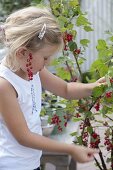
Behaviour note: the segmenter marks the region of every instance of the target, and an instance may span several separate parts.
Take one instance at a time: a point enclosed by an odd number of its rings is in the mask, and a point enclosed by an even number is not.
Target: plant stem
[[[91,126],[90,122],[88,117],[86,117],[84,121],[83,129],[82,133],[82,137],[83,136],[85,128],[86,121],[88,121],[88,124]],[[92,104],[88,110],[89,112],[91,110],[100,97],[98,97]]]
[[[73,76],[72,71],[69,66],[68,62],[66,60],[66,65],[69,72],[72,80],[73,80],[74,77]]]
[[[96,160],[98,159],[94,158],[98,167],[101,169],[99,170],[107,170],[107,168],[104,160],[103,157],[102,153],[99,147],[98,146],[99,151],[99,155],[101,160],[102,165],[104,169],[101,168],[100,163]],[[91,127],[91,125],[89,119],[90,118],[85,118],[84,124],[83,127],[82,136],[83,136],[85,128],[86,120],[87,122],[89,125],[87,125]],[[83,142],[83,141],[82,140],[82,142]],[[113,170],[113,169],[112,168],[112,170]]]
[[[96,163],[100,170],[103,170],[100,164],[94,156],[94,159]]]
[[[99,162],[95,159],[96,162],[98,167],[102,169],[100,170],[107,170],[107,168],[104,160],[103,157],[102,153],[99,147],[98,147],[100,151],[99,154],[101,161],[102,165],[104,169],[101,168]],[[91,126],[90,121],[88,117],[86,117],[84,121],[83,129],[82,132],[82,136],[83,136],[85,128],[86,122],[88,123],[88,126]],[[96,102],[100,97],[96,99],[93,103],[89,109],[89,111],[90,111]],[[112,154],[113,156],[113,153]],[[113,159],[112,158],[112,160],[113,160]],[[112,170],[113,170],[113,169],[112,168]]]
[[[113,121],[113,119],[106,115],[105,115],[109,120]]]
[[[73,51],[73,53],[77,66],[80,76],[81,82],[82,80],[82,74],[81,69],[78,62],[77,58],[75,53]]]
[[[93,108],[96,103],[101,97],[100,95],[91,105],[89,109],[89,111]]]
[[[87,121],[88,126],[91,127],[91,125],[88,117],[86,117],[84,121],[83,129],[81,135],[82,133],[82,137],[83,135],[85,130],[86,124]]]
[[[104,170],[108,170],[107,169],[104,159],[103,160],[103,156],[102,152],[99,148],[100,152],[99,150],[99,154],[101,161],[102,165],[104,169]]]

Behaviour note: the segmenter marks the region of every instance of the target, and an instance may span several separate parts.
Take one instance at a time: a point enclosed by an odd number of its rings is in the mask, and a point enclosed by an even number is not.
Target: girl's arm
[[[93,160],[94,153],[97,153],[97,150],[92,149],[79,146],[72,144],[61,143],[57,141],[42,136],[34,133],[30,131],[28,127],[22,112],[19,106],[17,99],[17,95],[14,89],[9,82],[1,78],[0,81],[0,112],[8,128],[19,144],[23,145],[23,146],[36,149],[49,151],[54,152],[60,152],[69,154],[77,161],[83,163],[83,162],[87,162]]]
[[[100,85],[101,84],[105,82],[105,78],[102,78],[97,81],[94,83],[86,83],[88,84],[83,83],[73,82],[69,83],[65,82],[65,81],[49,72],[45,67],[40,73],[40,77],[41,79],[42,85],[44,88],[45,89],[51,92],[56,95],[60,96],[67,99],[78,99],[86,97],[90,95],[91,95],[93,88]]]

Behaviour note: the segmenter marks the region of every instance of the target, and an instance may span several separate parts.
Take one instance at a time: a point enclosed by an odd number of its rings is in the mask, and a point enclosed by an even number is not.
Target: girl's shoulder
[[[3,98],[3,96],[7,95],[5,96],[11,95],[15,93],[16,96],[16,91],[15,90],[9,81],[2,77],[0,77],[0,98]]]
[[[5,79],[1,77],[0,78],[0,112],[1,114],[4,110],[8,112],[9,108],[9,103],[11,103],[12,101],[14,105],[14,102],[13,101],[17,100],[16,99],[16,95],[17,95],[15,90],[11,84],[9,83],[11,82],[9,82]]]
[[[8,88],[8,86],[12,85],[8,82],[9,81],[4,78],[0,76],[0,88],[4,89],[7,88]]]

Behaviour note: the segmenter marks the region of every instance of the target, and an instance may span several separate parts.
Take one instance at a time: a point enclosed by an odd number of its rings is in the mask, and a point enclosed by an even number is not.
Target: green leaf
[[[82,145],[82,136],[78,136],[80,137],[77,137],[77,140],[80,145]]]
[[[108,73],[109,77],[113,77],[113,67],[110,67],[108,71]]]
[[[86,19],[83,15],[79,15],[76,21],[76,25],[79,26],[85,26],[90,25],[90,23],[87,18]]]
[[[102,85],[97,87],[96,86],[93,90],[92,95],[94,97],[99,97],[104,93],[105,87],[106,86]]]
[[[77,132],[73,132],[69,135],[73,136],[77,136]]]
[[[52,60],[51,64],[52,66],[56,66],[60,64],[59,60],[55,58],[56,59]]]
[[[63,79],[66,80],[64,79],[69,80],[70,80],[70,74],[68,70],[64,70],[66,69],[62,67],[58,67],[57,69],[56,67],[57,73],[57,75]]]
[[[79,1],[77,0],[70,0],[69,3],[69,4],[71,7],[75,7],[79,5]]]
[[[90,40],[86,39],[82,39],[81,38],[80,43],[82,46],[86,46],[87,47],[90,42]]]
[[[108,48],[99,50],[98,55],[98,57],[106,61],[107,60],[109,60],[107,58],[111,56],[112,56],[112,49],[106,49]]]
[[[94,76],[94,73],[98,73],[99,77],[105,76],[105,73],[106,75],[108,71],[108,67],[105,63],[104,64],[102,60],[98,59],[92,63],[90,70],[93,74]],[[98,78],[97,76],[96,78]]]
[[[106,49],[107,47],[106,41],[102,39],[99,39],[98,41],[97,50]]]
[[[75,24],[69,23],[67,26],[67,30],[72,30],[74,25]]]
[[[74,117],[72,119],[73,122],[78,122],[78,121],[82,120],[82,118],[78,118]]]
[[[93,128],[89,126],[88,125],[87,130],[91,135],[93,131]]]
[[[84,26],[84,30],[88,32],[93,31],[95,30],[93,29],[89,26]]]
[[[60,21],[63,21],[64,23],[68,21],[67,18],[61,15],[58,17],[59,22]]]
[[[78,64],[80,65],[84,63],[85,59],[81,58],[78,59]]]
[[[113,43],[113,35],[111,38],[110,36],[110,41],[112,41]]]
[[[73,50],[77,49],[77,44],[75,42],[71,41],[68,43],[68,45],[70,49],[70,51],[75,51]]]
[[[89,118],[90,117],[92,116],[92,112],[91,111],[87,111],[86,113],[85,111],[85,116]]]

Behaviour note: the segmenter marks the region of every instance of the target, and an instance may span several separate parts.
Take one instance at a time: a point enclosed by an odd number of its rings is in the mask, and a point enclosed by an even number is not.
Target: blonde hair
[[[49,10],[46,8],[28,7],[26,8],[25,8],[15,12],[8,17],[4,25],[5,29],[5,34],[6,44],[9,50],[8,49],[9,52],[7,56],[6,55],[5,63],[8,67],[14,71],[19,69],[19,66],[16,59],[16,53],[18,49],[22,46],[24,46],[33,51],[36,51],[44,47],[47,43],[51,45],[58,45],[60,46],[62,42],[61,37],[62,35],[58,24],[56,20]],[[41,39],[38,37],[42,28],[45,23],[46,25],[46,30],[43,38]]]

